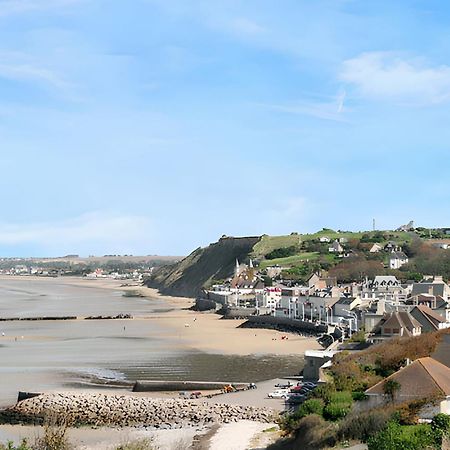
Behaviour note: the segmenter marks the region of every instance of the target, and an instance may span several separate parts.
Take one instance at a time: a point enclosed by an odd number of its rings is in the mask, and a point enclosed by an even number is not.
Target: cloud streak
[[[302,101],[290,104],[266,104],[261,106],[271,109],[271,110],[294,115],[301,115],[314,117],[319,119],[340,122],[347,122],[343,114],[346,110],[344,104],[346,96],[346,91],[340,91],[337,97],[327,102],[313,101]]]
[[[339,76],[340,80],[354,87],[359,95],[368,98],[378,100],[392,100],[403,103],[434,104],[450,100],[450,67],[445,65],[434,67],[426,66],[423,61],[402,59],[399,55],[387,52],[371,52],[362,54],[355,58],[347,60],[343,63]]]
[[[44,252],[61,254],[71,252],[94,251],[134,251],[139,248],[143,248],[148,240],[148,236],[151,235],[152,223],[148,218],[139,216],[114,214],[101,212],[94,212],[82,215],[78,217],[63,221],[30,223],[26,224],[0,223],[0,245],[7,246],[30,245],[40,249]]]

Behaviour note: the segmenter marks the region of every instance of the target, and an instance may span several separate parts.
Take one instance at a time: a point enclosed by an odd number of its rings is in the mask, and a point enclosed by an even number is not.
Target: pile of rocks
[[[73,425],[90,425],[99,426],[103,425],[126,426],[146,426],[160,428],[172,428],[203,425],[214,423],[227,423],[240,420],[252,420],[262,422],[273,422],[276,417],[276,413],[270,409],[231,405],[209,403],[179,399],[157,399],[127,395],[113,395],[94,393],[83,393],[79,394],[65,393],[51,393],[21,401],[14,406],[5,410],[0,413],[0,422],[7,423],[25,423],[42,424],[48,416],[55,420],[62,420]]]

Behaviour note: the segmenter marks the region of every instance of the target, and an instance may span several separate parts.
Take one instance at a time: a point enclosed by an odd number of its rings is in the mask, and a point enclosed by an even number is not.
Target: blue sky
[[[450,225],[448,202],[450,155],[450,7],[446,1],[268,0],[0,0],[0,153],[2,208],[0,219],[0,255],[40,255],[125,253],[142,254],[184,254],[223,235],[277,234],[312,231],[324,227],[359,230],[370,228],[375,217],[379,228],[393,228],[412,219],[424,226]]]

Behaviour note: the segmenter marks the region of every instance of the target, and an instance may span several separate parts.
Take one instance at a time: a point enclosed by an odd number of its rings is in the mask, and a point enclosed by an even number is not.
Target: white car
[[[281,398],[285,399],[288,398],[289,394],[289,390],[285,389],[281,390],[277,390],[273,392],[268,393],[268,398]]]

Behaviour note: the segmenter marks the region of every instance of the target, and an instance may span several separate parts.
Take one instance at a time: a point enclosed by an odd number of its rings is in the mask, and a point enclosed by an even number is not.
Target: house
[[[316,292],[332,288],[337,286],[337,277],[332,277],[326,276],[326,273],[313,273],[308,280],[308,285],[309,293],[312,294]]]
[[[435,276],[432,282],[427,281],[419,283],[414,283],[412,288],[411,297],[416,296],[420,294],[428,294],[442,297],[446,301],[448,301],[450,297],[450,288],[448,284],[444,282],[442,276]]]
[[[372,253],[377,253],[384,249],[383,248],[380,244],[376,243],[375,243],[369,248],[369,252]]]
[[[349,317],[348,311],[350,311],[360,305],[361,305],[361,298],[357,297],[341,297],[332,307],[334,317]]]
[[[428,306],[418,305],[413,308],[409,313],[422,325],[422,332],[431,332],[450,327],[450,323],[446,322],[443,317],[442,317],[430,308]]]
[[[384,314],[382,318],[375,329],[371,338],[373,342],[386,340],[393,337],[416,336],[420,335],[422,326],[408,311],[396,311],[394,312]]]
[[[398,404],[421,399],[435,399],[435,404],[431,401],[418,415],[423,419],[431,419],[435,414],[440,413],[450,414],[450,368],[431,357],[424,357],[417,360],[396,372],[365,391],[368,398],[365,406],[371,408],[391,401]],[[394,381],[398,383],[399,389],[389,398],[385,393],[385,383],[388,381]]]
[[[408,261],[409,261],[407,256],[404,252],[400,251],[393,251],[389,256],[389,268],[392,269],[398,269],[404,265],[408,263]]]
[[[373,281],[367,281],[362,285],[361,294],[362,299],[367,300],[374,300],[381,299],[398,302],[406,300],[407,292],[398,279],[394,276],[375,276]]]
[[[399,249],[399,247],[397,243],[393,241],[389,241],[385,244],[384,249],[386,251],[395,251]]]
[[[322,236],[319,238],[319,242],[323,243],[327,243],[331,242],[331,239],[327,236]]]
[[[340,243],[336,240],[335,240],[329,248],[329,252],[332,253],[341,253],[345,250],[344,249]]]

